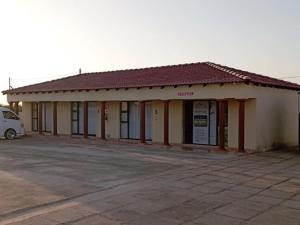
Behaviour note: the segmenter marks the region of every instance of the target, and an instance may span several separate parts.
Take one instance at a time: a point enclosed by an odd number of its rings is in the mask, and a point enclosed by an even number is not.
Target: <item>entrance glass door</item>
[[[132,139],[139,139],[140,137],[140,106],[138,102],[129,102],[129,138]]]
[[[205,101],[193,101],[191,105],[186,103],[185,112],[186,112],[185,121],[186,125],[185,126],[185,131],[187,134],[192,133],[192,135],[187,135],[186,139],[186,143],[200,144],[205,145],[217,145],[217,101],[203,100]],[[188,109],[192,107],[192,110]],[[191,107],[187,107],[190,105]],[[191,121],[192,123],[188,122]],[[188,137],[190,136],[193,138]],[[188,113],[191,112],[193,113]]]
[[[193,143],[196,144],[205,144],[205,145],[209,144],[209,102],[207,101],[194,101],[193,104]]]
[[[96,102],[89,102],[88,105],[88,134],[92,136],[96,136],[97,124],[97,106]]]

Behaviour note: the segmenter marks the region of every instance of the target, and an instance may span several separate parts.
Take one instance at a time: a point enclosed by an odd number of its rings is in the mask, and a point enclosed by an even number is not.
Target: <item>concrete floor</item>
[[[54,225],[58,224],[77,225],[180,225],[234,225],[238,224],[251,225],[300,225],[300,154],[289,152],[272,152],[248,155],[238,154],[229,154],[198,149],[193,151],[185,151],[160,147],[123,144],[114,144],[98,141],[89,141],[78,139],[46,137],[29,137],[13,141],[0,140],[0,225]]]

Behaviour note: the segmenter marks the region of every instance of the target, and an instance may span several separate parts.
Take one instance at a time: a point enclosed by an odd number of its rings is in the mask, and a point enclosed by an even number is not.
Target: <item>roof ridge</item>
[[[227,69],[225,68],[220,65],[210,62],[205,62],[205,64],[209,66],[219,70],[227,73],[241,79],[246,81],[250,81],[251,79],[250,77],[236,72],[229,69]]]
[[[23,86],[10,89],[9,89],[2,91],[3,94],[8,92],[10,91],[17,90],[21,88],[27,88],[32,86],[44,84],[51,83],[57,81],[63,80],[75,77],[87,74],[85,73],[81,73],[83,74],[76,74],[67,76],[54,79],[46,81],[44,81],[32,84],[25,85]]]
[[[293,85],[298,84],[290,81],[288,81],[284,80],[280,78],[273,77],[261,74],[256,73],[254,72],[244,71],[244,72],[252,74],[259,77],[275,81],[279,81],[287,83],[288,83]],[[244,70],[238,69],[235,70],[243,71]]]
[[[141,70],[158,69],[174,67],[188,66],[191,65],[203,64],[203,62],[194,62],[192,63],[187,63],[173,64],[157,66],[151,66],[141,67],[125,69],[116,69],[108,70],[98,71],[82,73],[81,75],[84,74],[94,74],[105,73],[118,72],[135,71]]]
[[[297,85],[299,84],[289,81],[288,81],[278,78],[265,75],[256,73],[254,72],[250,72],[245,70],[233,68],[227,67],[229,66],[225,66],[218,64],[216,64],[211,62],[207,62],[205,63],[210,63],[217,66],[221,67],[222,69],[230,71],[230,69],[236,70],[231,72],[239,74],[244,73],[249,73],[249,74],[257,76],[263,78],[273,81],[278,81],[283,82],[287,84],[293,85]],[[249,77],[251,81],[252,80],[250,76],[244,75],[242,76]],[[239,72],[234,72],[237,71]]]
[[[201,64],[203,64],[203,62],[198,62],[187,63],[173,64],[157,66],[152,66],[136,68],[122,69],[117,69],[98,71],[88,72],[77,74],[67,76],[54,79],[47,81],[40,82],[19,87],[2,91],[2,93],[6,93],[10,91],[17,90],[21,88],[25,88],[37,85],[39,85],[53,82],[58,81],[64,80],[76,77],[90,75],[98,76],[102,74],[113,73],[137,71],[155,69],[174,68],[178,67],[194,65]]]

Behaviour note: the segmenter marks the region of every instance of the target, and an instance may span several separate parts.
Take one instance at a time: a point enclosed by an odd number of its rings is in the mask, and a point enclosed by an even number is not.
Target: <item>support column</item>
[[[13,110],[18,116],[19,112],[19,102],[14,102],[14,104],[13,108],[14,108]]]
[[[221,100],[220,102],[219,100],[219,149],[221,150],[225,150],[225,112],[226,102],[225,100]]]
[[[298,148],[300,151],[300,112],[298,115]]]
[[[14,109],[14,103],[13,102],[9,102],[9,108],[12,112]]]
[[[83,104],[84,118],[84,122],[83,120],[84,124],[84,132],[83,136],[84,138],[88,138],[88,103],[86,100]]]
[[[140,103],[140,142],[142,143],[146,143],[145,132],[145,103],[146,102],[142,101]]]
[[[107,103],[103,102],[101,104],[101,139],[105,140],[106,139],[105,130],[105,104]]]
[[[53,124],[52,128],[53,126],[53,130],[52,132],[54,136],[57,136],[58,135],[57,130],[57,102],[53,102],[52,104],[53,116]]]
[[[239,132],[238,135],[238,150],[239,152],[243,152],[245,151],[244,147],[245,125],[245,100],[239,100],[239,123],[238,128]]]
[[[169,101],[167,100],[168,101],[164,101],[164,145],[169,145]]]
[[[40,101],[38,104],[38,130],[39,134],[42,134],[43,132],[43,115],[42,110],[43,112],[42,108],[42,104]]]

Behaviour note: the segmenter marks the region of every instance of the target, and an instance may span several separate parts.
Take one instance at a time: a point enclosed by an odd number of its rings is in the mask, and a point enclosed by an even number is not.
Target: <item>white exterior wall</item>
[[[173,100],[169,102],[169,142],[175,144],[182,144],[183,142],[183,101],[181,100]],[[152,139],[153,143],[162,143],[164,138],[164,103],[161,101],[153,101],[152,104],[152,114],[153,116],[152,121],[153,137]]]
[[[238,148],[238,114],[239,106],[238,101],[234,100],[229,100],[228,103],[228,147],[231,148]]]
[[[29,133],[32,132],[32,109],[31,102],[22,102],[22,112],[19,113],[20,119],[21,117],[23,124],[24,122],[25,133]]]
[[[257,123],[256,125],[257,118],[259,115],[257,114],[256,105],[256,99],[250,99],[245,102],[245,149],[252,150],[256,150],[257,146],[257,139],[258,141],[257,132]]]
[[[297,91],[240,84],[226,84],[222,86],[218,85],[208,85],[204,87],[201,85],[195,85],[191,87],[186,86],[158,88],[125,89],[105,91],[107,90],[83,92],[69,92],[8,95],[8,101],[23,101],[23,111],[21,115],[27,131],[31,131],[31,102],[46,101],[58,101],[58,134],[71,134],[71,108],[70,101],[106,101],[108,111],[106,123],[106,138],[120,139],[120,101],[152,101],[153,119],[152,125],[153,131],[153,142],[158,143],[163,143],[163,112],[164,108],[162,100],[170,100],[170,104],[169,139],[170,143],[183,143],[183,100],[220,99],[228,99],[228,146],[231,148],[238,148],[238,99],[246,99],[245,106],[245,148],[252,150],[266,150],[282,146],[296,146],[298,142],[298,95]],[[99,138],[101,134],[100,125],[100,104],[99,104],[97,120],[97,135]]]
[[[106,103],[108,112],[106,124],[106,137],[112,139],[119,139],[120,137],[120,102],[108,102]]]
[[[169,102],[169,141],[172,145],[172,143],[181,144],[183,143],[183,101],[181,100],[175,100]],[[163,129],[163,125],[161,129],[162,131]]]
[[[58,102],[57,107],[57,126],[58,134],[66,135],[70,135],[71,133],[71,103],[69,102]]]
[[[296,91],[292,91],[280,89],[270,88],[257,88],[257,90],[259,97],[257,100],[256,115],[257,113],[256,128],[257,143],[256,148],[258,150],[265,150],[272,149],[284,146],[294,146],[298,145],[298,94]]]
[[[152,137],[152,142],[155,143],[162,143],[163,141],[163,126],[164,120],[163,122],[164,114],[164,106],[162,101],[153,101],[152,104],[152,117],[153,115],[152,122],[152,130],[153,128]]]
[[[257,142],[256,125],[256,99],[249,99],[245,101],[245,138],[244,142],[246,151],[247,150],[255,150],[257,145],[256,140]],[[236,100],[229,100],[228,103],[228,147],[234,149],[238,148],[238,138],[239,130],[238,132],[239,126],[239,102]]]
[[[41,101],[45,102],[54,101],[67,101],[65,102],[74,101],[142,101],[165,100],[177,100],[196,99],[194,100],[203,99],[222,99],[239,98],[243,99],[254,98],[258,95],[253,90],[254,86],[242,84],[224,84],[223,86],[211,84],[204,87],[201,85],[195,85],[191,87],[185,86],[178,86],[177,88],[171,87],[159,88],[161,87],[155,87],[151,89],[147,88],[143,88],[139,89],[133,88],[127,90],[123,89],[115,90],[116,89],[94,91],[68,92],[23,94],[9,94],[7,97],[8,102],[20,101],[35,102]],[[186,95],[183,93],[194,93],[191,95]]]

